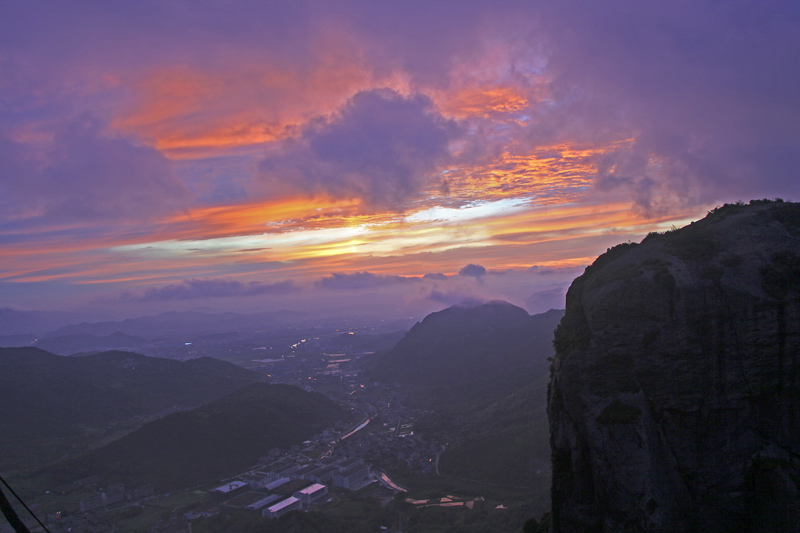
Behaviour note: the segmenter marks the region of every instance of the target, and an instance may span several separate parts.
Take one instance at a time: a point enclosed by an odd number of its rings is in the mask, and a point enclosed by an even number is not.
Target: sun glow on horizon
[[[422,277],[433,272],[455,277],[466,264],[478,264],[494,272],[523,272],[532,266],[573,269],[589,263],[609,246],[698,217],[707,209],[699,199],[666,195],[649,174],[638,181],[627,176],[651,172],[665,182],[670,161],[649,149],[641,128],[607,123],[605,113],[581,114],[581,94],[565,94],[545,48],[531,45],[527,30],[477,32],[469,52],[449,54],[446,61],[415,68],[412,50],[376,47],[376,35],[355,28],[356,22],[329,15],[288,36],[292,50],[253,45],[269,35],[225,40],[225,47],[195,41],[202,53],[177,41],[167,48],[136,38],[141,53],[127,61],[67,62],[70,73],[32,79],[43,102],[69,102],[52,117],[31,102],[28,117],[7,123],[9,166],[22,177],[2,194],[20,190],[0,225],[0,282],[48,297],[49,285],[100,296],[195,279],[230,279],[268,284],[287,281],[318,289],[317,281],[332,273]],[[639,198],[652,198],[653,209],[635,209]]]

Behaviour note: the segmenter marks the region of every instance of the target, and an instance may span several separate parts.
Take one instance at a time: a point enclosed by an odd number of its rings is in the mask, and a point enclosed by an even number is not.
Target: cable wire
[[[16,493],[6,481],[0,475],[0,481],[8,490],[22,505],[27,511],[45,531],[46,533],[50,533],[47,528]],[[23,524],[9,504],[9,509],[13,515],[24,529],[20,530],[17,525],[10,520],[5,508],[3,510],[9,523],[18,531],[25,532],[29,531]],[[5,499],[7,503],[8,501],[0,490],[0,499]]]

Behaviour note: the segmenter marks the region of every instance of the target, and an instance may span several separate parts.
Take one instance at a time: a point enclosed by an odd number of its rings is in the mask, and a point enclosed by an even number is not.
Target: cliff
[[[609,250],[574,281],[567,295],[567,311],[555,334],[556,351],[548,397],[553,468],[552,515],[554,532],[800,531],[800,204],[761,201],[724,206],[685,228],[648,236],[641,244],[623,244]]]

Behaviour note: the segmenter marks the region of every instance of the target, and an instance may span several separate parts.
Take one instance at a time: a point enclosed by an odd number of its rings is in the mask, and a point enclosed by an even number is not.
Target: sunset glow
[[[246,298],[249,307],[312,309],[328,295],[346,307],[375,298],[394,298],[416,312],[445,304],[430,294],[510,299],[520,305],[537,290],[564,290],[572,278],[610,246],[687,223],[721,202],[791,195],[797,191],[798,110],[795,98],[773,88],[794,86],[787,69],[797,51],[795,34],[776,21],[767,40],[758,27],[730,43],[730,64],[699,65],[718,52],[686,51],[683,42],[700,29],[707,47],[748,15],[744,11],[710,12],[700,5],[684,3],[679,24],[666,6],[628,10],[622,1],[604,8],[578,3],[561,8],[481,3],[453,4],[445,10],[422,3],[401,8],[331,2],[294,10],[281,4],[173,9],[151,1],[118,9],[67,2],[46,12],[31,5],[4,6],[3,26],[16,26],[0,42],[0,306],[28,309],[104,308],[113,304],[122,314],[159,311],[143,307],[142,291],[197,280],[241,280],[275,288]],[[167,308],[200,305],[235,308],[240,300],[199,293],[188,302],[147,302]],[[640,28],[639,43],[622,42],[613,28]],[[469,263],[487,268],[486,277],[470,277],[461,271]],[[764,82],[742,90],[728,80],[757,78]],[[651,65],[650,57],[665,57],[665,65]],[[339,288],[359,297],[341,299]],[[750,59],[735,60],[744,49]]]

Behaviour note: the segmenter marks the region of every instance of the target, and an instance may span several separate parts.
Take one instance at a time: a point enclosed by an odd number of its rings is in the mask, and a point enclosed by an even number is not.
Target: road
[[[384,472],[381,470],[374,470],[373,472],[377,477],[379,482],[388,488],[397,492],[408,492],[408,490],[395,482]]]
[[[338,443],[347,438],[351,436],[365,427],[374,419],[367,416],[364,420],[341,437],[335,440],[330,442],[327,450],[320,455],[319,459],[323,459],[332,455],[335,447]]]

